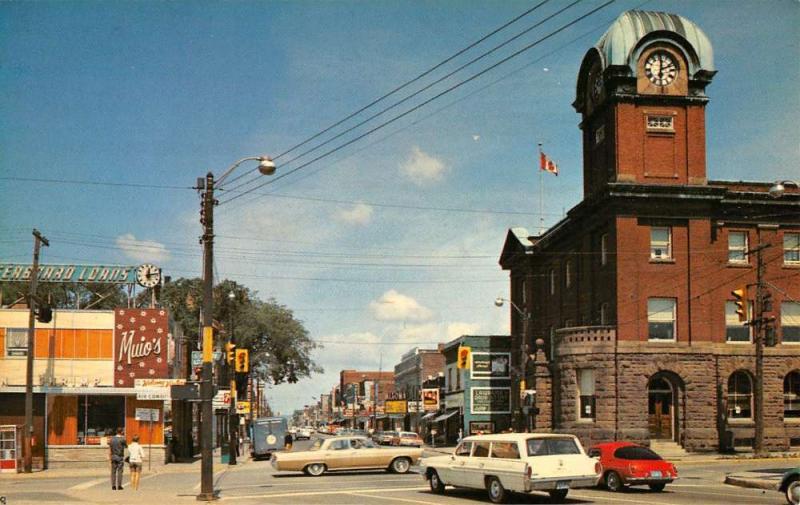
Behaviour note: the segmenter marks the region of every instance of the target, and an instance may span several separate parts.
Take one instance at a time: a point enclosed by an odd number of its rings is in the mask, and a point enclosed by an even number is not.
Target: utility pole
[[[215,203],[213,194],[214,188],[214,174],[208,171],[205,181],[205,191],[202,195],[202,203],[201,222],[204,227],[202,242],[204,247],[203,266],[203,300],[202,323],[203,328],[201,396],[201,492],[197,497],[197,501],[211,501],[216,499],[213,489],[213,468],[212,425],[213,411],[212,407],[213,387],[212,363],[213,357],[213,218],[213,212]]]
[[[757,263],[756,295],[754,313],[751,322],[754,326],[755,352],[755,383],[754,408],[755,412],[754,447],[755,456],[761,456],[765,455],[764,442],[764,381],[763,358],[766,326],[764,317],[765,307],[765,297],[764,272],[765,266],[762,251],[771,245],[762,243],[749,251],[756,253]]]
[[[33,263],[31,272],[28,304],[29,308],[29,316],[27,342],[26,367],[25,425],[23,437],[24,473],[32,473],[32,444],[34,427],[33,426],[33,373],[36,306],[36,294],[38,279],[39,258],[41,245],[49,247],[49,242],[37,229],[33,229],[34,241]]]

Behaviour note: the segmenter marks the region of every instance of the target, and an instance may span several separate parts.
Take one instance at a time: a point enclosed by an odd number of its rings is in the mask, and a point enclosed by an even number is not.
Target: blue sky
[[[496,264],[508,227],[538,229],[537,142],[560,164],[561,176],[545,178],[545,224],[552,224],[582,197],[579,118],[571,106],[581,57],[621,12],[634,7],[678,13],[697,23],[712,40],[718,73],[707,91],[707,160],[710,179],[772,180],[798,177],[800,97],[800,4],[792,0],[730,1],[618,1],[487,74],[328,157],[217,209],[217,276],[237,280],[293,309],[324,348],[315,356],[327,372],[293,386],[282,385],[269,390],[274,406],[287,413],[332,386],[341,368],[392,368],[402,353],[417,345],[429,347],[464,333],[507,333],[508,311],[493,307],[494,297],[508,293],[507,276]],[[219,175],[241,156],[280,154],[532,7],[536,2],[401,1],[189,2],[38,1],[0,3],[0,260],[29,261],[34,226],[51,239],[42,261],[133,264],[153,260],[173,277],[200,275],[198,195],[187,188],[210,169]],[[601,4],[598,0],[586,0],[449,80],[370,123],[388,119]],[[569,4],[553,0],[446,67],[446,72]],[[339,143],[335,142],[294,162],[301,149],[279,158],[277,177]],[[122,183],[118,186],[20,181],[13,177]],[[163,188],[130,187],[123,184],[155,185]],[[236,175],[255,167],[245,163]]]

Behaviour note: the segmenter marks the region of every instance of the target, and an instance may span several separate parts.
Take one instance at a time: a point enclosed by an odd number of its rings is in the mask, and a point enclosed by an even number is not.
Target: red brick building
[[[531,236],[521,227],[510,230],[499,262],[510,274],[511,299],[531,315],[527,340],[544,339],[546,360],[529,369],[528,383],[537,380],[538,428],[575,432],[587,442],[603,440],[671,441],[693,451],[715,450],[731,441],[740,446],[751,445],[754,437],[754,395],[756,376],[754,329],[738,321],[732,290],[748,284],[750,305],[755,302],[758,262],[757,246],[764,245],[762,286],[772,299],[765,316],[771,316],[777,345],[764,347],[764,388],[765,446],[777,451],[800,445],[800,291],[800,191],[790,187],[777,199],[768,193],[774,181],[754,182],[709,181],[706,176],[705,135],[706,88],[715,76],[711,43],[698,26],[679,15],[631,10],[622,14],[584,58],[578,74],[575,107],[582,119],[584,166],[584,198],[565,218],[540,236]],[[511,334],[522,335],[523,319],[511,310]]]

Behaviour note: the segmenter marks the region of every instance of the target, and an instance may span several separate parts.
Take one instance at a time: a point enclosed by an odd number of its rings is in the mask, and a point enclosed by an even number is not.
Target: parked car
[[[313,430],[306,428],[299,428],[295,434],[295,439],[297,440],[306,439],[310,439],[313,433]]]
[[[614,492],[621,491],[626,485],[648,485],[652,491],[660,492],[678,476],[676,467],[671,463],[662,459],[658,454],[646,447],[629,442],[610,442],[592,446],[588,452],[589,456],[598,457],[603,468],[603,475],[599,484]]]
[[[400,431],[401,432],[394,432],[390,444],[396,446],[411,446],[422,447],[423,441],[417,433]]]
[[[800,467],[787,471],[783,476],[778,488],[778,490],[784,493],[788,504],[791,505],[800,505]]]
[[[429,483],[431,490],[438,494],[444,493],[446,485],[479,489],[486,489],[489,499],[494,503],[502,503],[508,499],[510,492],[529,493],[533,491],[546,491],[553,500],[563,500],[571,488],[595,486],[601,475],[601,467],[599,461],[586,455],[578,439],[574,435],[556,434],[512,433],[470,436],[463,439],[452,455],[424,458],[420,462],[420,472]]]
[[[407,473],[411,466],[417,463],[423,451],[418,448],[383,448],[376,446],[369,438],[345,436],[322,439],[317,439],[307,451],[274,454],[271,460],[272,467],[279,471],[300,471],[312,476],[318,476],[330,470],[369,469],[378,468],[397,473]]]
[[[391,445],[394,435],[399,432],[393,431],[384,431],[382,432],[377,432],[373,437],[376,443],[383,445]]]

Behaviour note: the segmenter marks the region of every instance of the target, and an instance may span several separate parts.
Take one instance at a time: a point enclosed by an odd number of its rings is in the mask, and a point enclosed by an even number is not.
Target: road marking
[[[357,493],[353,492],[348,494],[355,496],[374,498],[385,500],[406,502],[411,503],[430,505],[440,505],[440,502],[431,502],[427,501],[417,500],[402,498],[389,497],[381,496],[376,496],[372,494],[362,493]],[[381,492],[384,490],[376,490],[372,492]]]
[[[240,500],[266,498],[296,497],[303,496],[338,495],[357,493],[360,492],[382,492],[380,493],[393,492],[420,491],[430,489],[426,486],[420,487],[395,488],[381,489],[370,488],[362,489],[348,489],[332,491],[319,491],[303,492],[281,493],[270,494],[250,495],[224,496],[221,497],[222,500]]]
[[[264,484],[234,485],[222,488],[222,490],[240,489],[253,488],[297,486],[298,482],[281,482]],[[314,478],[313,482],[314,484],[331,482],[336,481],[341,484],[348,485],[358,483],[376,483],[375,479],[346,480],[333,478],[334,479],[320,479]],[[390,482],[409,482],[418,479],[414,478],[402,478],[398,479],[381,479],[377,482],[383,483]],[[298,476],[297,479],[301,479],[305,483],[309,483],[308,478]]]
[[[220,475],[228,470],[228,468],[223,468],[214,472],[214,476],[220,476]],[[195,491],[200,490],[202,483],[202,478],[193,488]],[[213,483],[213,488],[216,488],[218,481],[212,477]]]
[[[102,478],[91,480],[78,484],[68,488],[68,490],[85,490],[89,488],[104,482],[110,482],[110,476]]]
[[[610,501],[616,503],[624,502],[627,503],[632,503],[641,505],[644,502],[641,500],[633,500],[623,499],[615,496],[613,498],[594,495],[585,495],[570,493],[569,496],[571,498],[577,498],[589,500],[601,500]],[[660,505],[679,505],[681,504],[670,502],[664,502],[658,501],[657,503]]]

